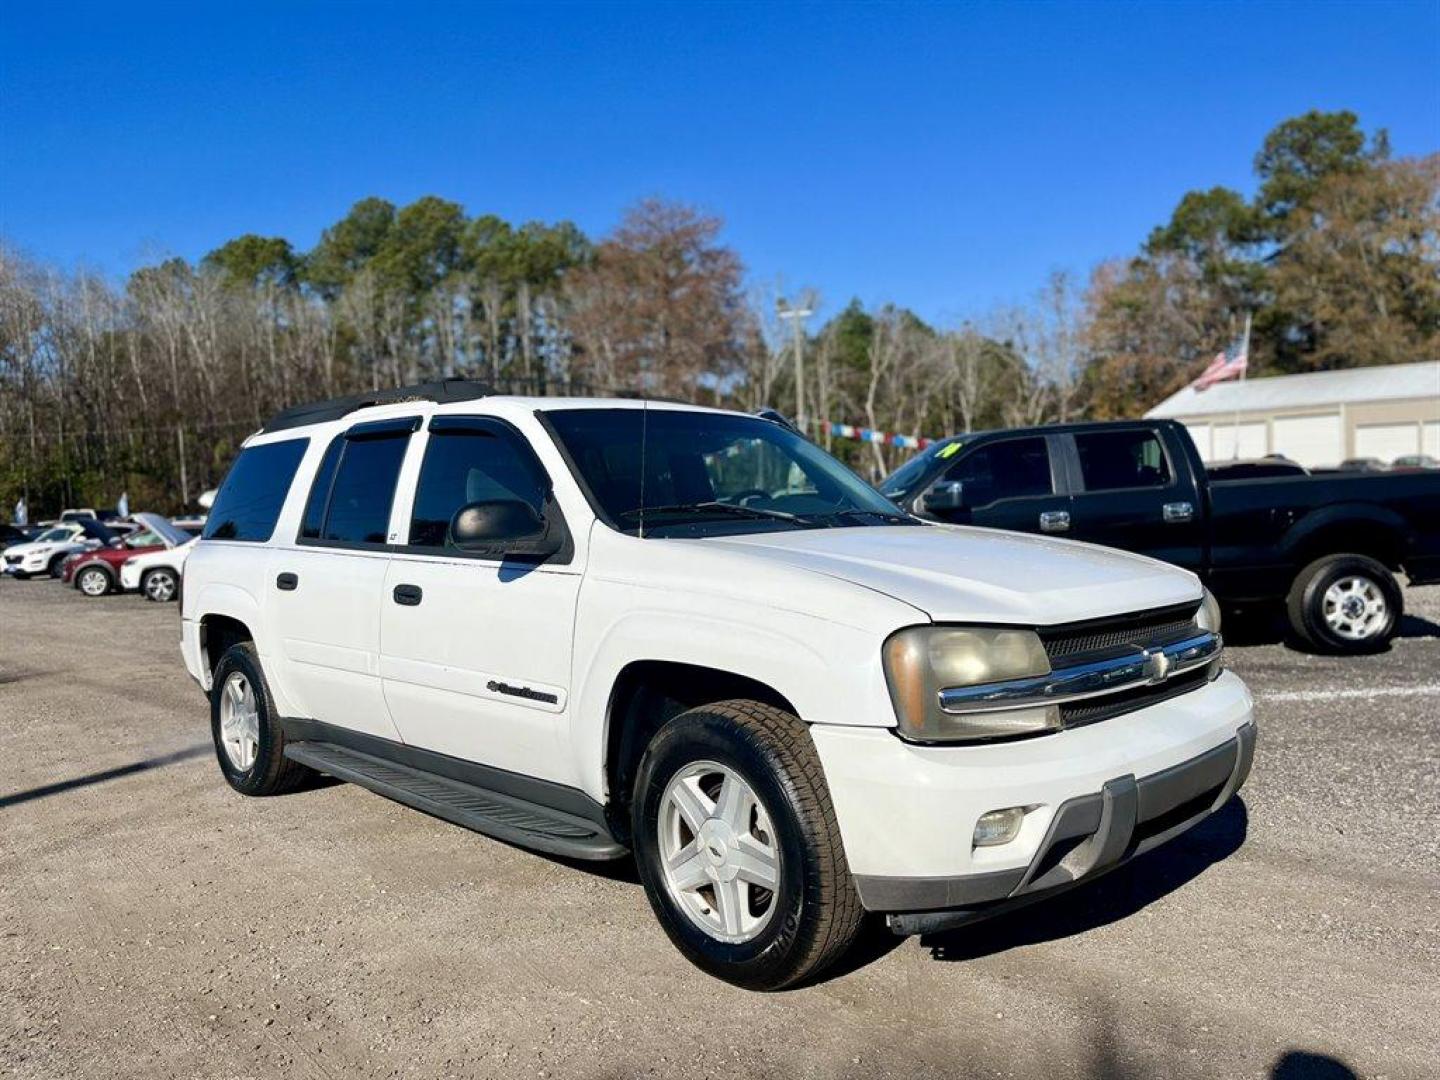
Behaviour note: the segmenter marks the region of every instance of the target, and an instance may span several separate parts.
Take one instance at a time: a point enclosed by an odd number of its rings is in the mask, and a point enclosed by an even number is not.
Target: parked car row
[[[72,516],[31,536],[28,527],[7,526],[23,538],[3,550],[3,573],[21,579],[44,575],[59,578],[88,597],[99,597],[115,592],[139,592],[154,603],[174,600],[178,592],[181,569],[195,535],[159,514],[139,512],[129,521],[103,523],[92,514],[68,511]]]

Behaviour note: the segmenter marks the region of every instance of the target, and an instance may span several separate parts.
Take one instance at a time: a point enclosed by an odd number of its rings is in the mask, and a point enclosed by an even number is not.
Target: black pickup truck
[[[881,491],[908,511],[929,519],[1069,537],[1149,555],[1196,572],[1224,606],[1232,609],[1283,601],[1293,631],[1306,645],[1321,651],[1356,653],[1381,649],[1395,633],[1402,613],[1402,595],[1394,574],[1403,570],[1412,585],[1440,583],[1440,470],[1379,474],[1337,473],[1225,480],[1210,477],[1187,430],[1175,420],[1060,425],[969,434],[938,441],[879,484]]]

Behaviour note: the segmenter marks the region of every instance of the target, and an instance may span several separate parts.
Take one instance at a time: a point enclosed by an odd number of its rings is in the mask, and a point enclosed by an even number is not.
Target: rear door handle
[[[283,591],[293,591],[297,589],[298,585],[298,577],[295,573],[289,572],[281,572],[276,579],[276,584],[277,588]]]
[[[422,590],[419,586],[408,584],[399,584],[394,587],[392,595],[395,602],[403,606],[416,606],[420,604],[423,596]]]
[[[1191,521],[1194,515],[1194,508],[1192,503],[1185,501],[1164,504],[1162,508],[1163,520],[1167,523],[1183,523]]]
[[[1071,523],[1071,517],[1069,511],[1047,511],[1039,514],[1039,524],[1041,531],[1048,533],[1055,533],[1068,531]]]

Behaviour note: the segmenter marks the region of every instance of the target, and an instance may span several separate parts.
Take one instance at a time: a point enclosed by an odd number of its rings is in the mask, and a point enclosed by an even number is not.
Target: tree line
[[[693,208],[659,200],[641,201],[610,234],[593,240],[570,222],[514,224],[430,195],[400,208],[380,198],[363,199],[304,253],[279,237],[241,235],[193,263],[174,258],[137,270],[121,284],[88,272],[59,273],[0,245],[0,506],[25,496],[35,516],[73,505],[109,505],[125,489],[133,506],[179,511],[219,480],[240,442],[273,412],[300,401],[448,376],[479,378],[506,392],[590,395],[626,391],[753,410],[768,405],[791,414],[802,397],[806,416],[912,435],[1137,414],[1193,377],[1253,314],[1252,367],[1282,372],[1427,359],[1440,355],[1440,158],[1393,160],[1383,131],[1366,136],[1353,113],[1309,113],[1278,125],[1256,155],[1254,199],[1221,187],[1189,193],[1130,258],[1102,263],[1083,282],[1067,271],[1054,271],[1032,298],[941,327],[894,303],[868,308],[855,301],[802,335],[804,386],[797,396],[795,343],[781,306],[815,308],[822,299],[809,289],[782,298],[777,287],[747,283],[740,255],[721,241],[722,221]],[[815,436],[872,476],[892,468],[906,451]]]

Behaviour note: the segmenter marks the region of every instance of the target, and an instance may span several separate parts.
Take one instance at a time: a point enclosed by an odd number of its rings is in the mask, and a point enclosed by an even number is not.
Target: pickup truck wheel
[[[1393,575],[1383,564],[1366,556],[1338,553],[1315,560],[1299,572],[1287,598],[1287,611],[1292,628],[1305,643],[1325,652],[1352,654],[1372,652],[1384,648],[1396,632],[1403,610],[1403,594]]]
[[[655,735],[639,766],[632,812],[635,854],[648,897],[671,941],[698,967],[730,983],[756,990],[780,989],[817,974],[847,952],[864,917],[848,868],[823,771],[805,723],[783,710],[751,701],[729,701],[693,709],[674,718]]]
[[[109,574],[97,567],[88,567],[81,570],[76,577],[75,587],[85,595],[89,597],[100,597],[105,595],[111,590],[111,580]]]
[[[314,774],[312,770],[283,756],[284,738],[278,727],[273,703],[253,645],[247,642],[231,646],[222,656],[215,670],[211,693],[212,734],[220,768],[230,786],[243,794],[254,796],[282,794],[303,786]]]
[[[156,568],[145,573],[140,583],[140,590],[147,600],[161,603],[174,600],[176,596],[178,580],[175,572],[167,568]]]

